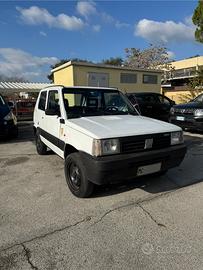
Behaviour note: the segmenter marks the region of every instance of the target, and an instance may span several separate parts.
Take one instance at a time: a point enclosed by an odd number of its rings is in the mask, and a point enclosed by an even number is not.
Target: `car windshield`
[[[203,100],[203,94],[202,94],[198,96],[192,101],[197,102],[201,102],[202,104]]]
[[[126,97],[119,91],[115,90],[101,89],[88,89],[90,88],[84,89],[78,88],[74,89],[68,88],[63,88],[63,94],[64,104],[67,114],[68,119],[88,116],[111,115],[127,115],[125,114],[137,115],[139,114],[133,107]]]
[[[3,98],[2,97],[1,95],[0,97],[0,106],[4,106],[5,104],[5,102]]]

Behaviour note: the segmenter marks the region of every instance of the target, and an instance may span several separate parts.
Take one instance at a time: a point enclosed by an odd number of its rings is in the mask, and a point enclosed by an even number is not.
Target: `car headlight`
[[[170,110],[170,114],[173,115],[174,115],[175,111],[176,110],[172,107]]]
[[[93,142],[93,148],[92,150],[93,156],[97,156],[108,155],[116,154],[120,153],[120,143],[118,139],[106,139],[100,140],[94,139]]]
[[[194,111],[194,115],[196,116],[200,116],[201,117],[202,116],[203,118],[203,109],[198,109]]]
[[[9,112],[4,118],[5,121],[13,120],[14,116],[12,112]]]
[[[182,131],[178,131],[176,132],[172,132],[171,135],[171,145],[173,145],[180,144],[184,142],[183,133]]]

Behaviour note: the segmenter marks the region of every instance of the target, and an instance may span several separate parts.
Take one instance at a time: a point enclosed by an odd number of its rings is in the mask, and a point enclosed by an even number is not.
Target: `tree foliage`
[[[193,17],[192,18],[193,22],[197,27],[195,32],[195,36],[196,40],[202,43],[203,43],[203,0],[199,0],[198,4],[195,10],[194,11]]]
[[[169,57],[166,47],[158,46],[150,44],[149,48],[143,50],[135,48],[127,48],[125,49],[126,55],[126,59],[124,63],[124,65],[132,68],[151,69],[169,69],[170,64]]]
[[[102,62],[102,64],[110,65],[117,66],[122,66],[124,62],[124,60],[120,57],[111,57],[108,59],[104,59]]]
[[[197,72],[197,76],[193,77],[195,78],[190,79],[189,84],[188,84],[191,89],[197,90],[201,89],[200,90],[202,89],[203,91],[203,69],[202,69]]]

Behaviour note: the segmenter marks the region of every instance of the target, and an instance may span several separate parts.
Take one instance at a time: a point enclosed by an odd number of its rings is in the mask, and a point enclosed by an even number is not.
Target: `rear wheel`
[[[71,192],[77,197],[83,198],[88,197],[92,194],[93,190],[94,184],[92,183],[86,178],[85,173],[85,169],[80,159],[80,157],[79,153],[72,153],[66,157],[65,164],[65,169],[64,167],[65,173],[66,181]]]
[[[47,147],[41,140],[39,132],[37,130],[35,137],[36,135],[36,149],[38,154],[41,155],[45,155],[47,152]]]

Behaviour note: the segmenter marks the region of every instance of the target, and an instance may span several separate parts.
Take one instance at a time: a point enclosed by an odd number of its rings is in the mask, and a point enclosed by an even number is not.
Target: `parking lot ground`
[[[36,155],[31,123],[25,122],[20,124],[19,139],[12,141],[4,141],[0,143],[0,269],[44,269],[162,269],[203,269],[203,212],[202,208],[203,202],[203,134],[186,133],[185,137],[188,151],[184,161],[179,167],[171,170],[164,176],[159,178],[153,177],[145,177],[134,181],[130,181],[119,184],[96,188],[94,195],[87,199],[78,199],[71,194],[66,185],[63,168],[63,160],[51,152],[44,156]]]

